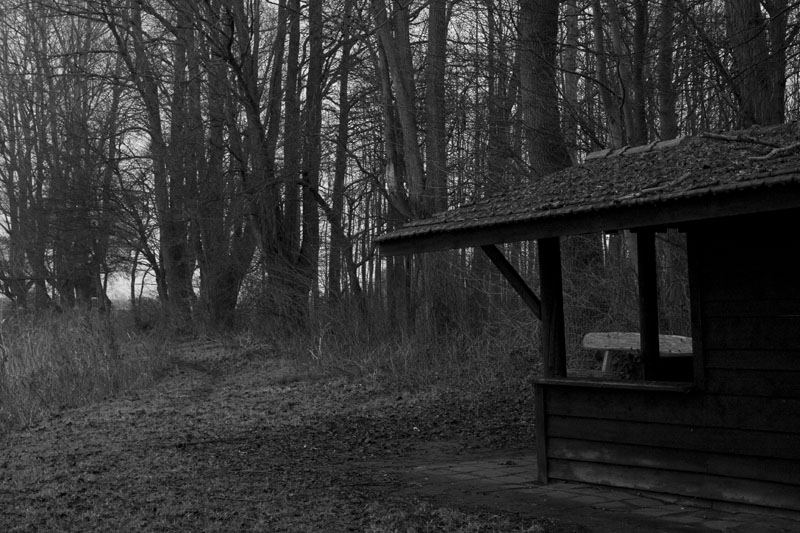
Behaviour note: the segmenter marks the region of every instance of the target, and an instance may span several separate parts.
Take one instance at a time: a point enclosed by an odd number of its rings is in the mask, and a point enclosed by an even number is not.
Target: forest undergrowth
[[[9,314],[0,324],[0,430],[31,425],[53,411],[85,405],[115,396],[122,392],[146,387],[154,382],[160,373],[170,363],[167,332],[160,330],[143,331],[135,326],[127,313],[101,314],[97,312],[75,310],[66,312],[47,312],[36,315],[27,313]]]
[[[155,308],[147,310],[152,316],[134,318],[132,312],[120,309],[107,314],[77,310],[39,314],[8,314],[0,325],[0,431],[29,426],[57,411],[109,399],[129,391],[147,389],[174,364],[173,352],[183,341],[219,341],[243,359],[275,354],[293,361],[301,373],[372,380],[384,388],[418,392],[434,389],[470,391],[477,393],[500,389],[506,392],[523,386],[537,370],[535,358],[538,335],[533,318],[520,308],[497,311],[479,325],[465,324],[432,334],[400,330],[381,317],[368,317],[342,305],[321,310],[302,327],[288,325],[279,317],[255,314],[250,309],[243,313],[236,329],[223,332],[204,327],[202,320],[177,335]]]
[[[520,379],[529,378],[536,369],[535,358],[538,346],[538,330],[533,318],[524,310],[518,309],[496,315],[478,328],[465,324],[434,333],[400,330],[385,322],[364,323],[345,311],[318,317],[315,327],[293,335],[280,334],[275,340],[299,360],[326,371],[356,376],[372,376],[387,386],[407,390],[418,390],[435,387],[481,390],[492,388],[514,388]]]

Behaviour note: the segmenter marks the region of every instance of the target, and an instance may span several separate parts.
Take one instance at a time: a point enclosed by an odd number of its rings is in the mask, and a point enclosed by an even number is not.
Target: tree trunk
[[[656,68],[656,75],[658,87],[658,107],[660,138],[666,140],[677,137],[679,133],[675,108],[676,94],[673,79],[673,52],[674,44],[675,0],[663,0],[658,26],[659,51],[658,62]]]
[[[322,140],[321,136],[323,88],[323,54],[322,33],[323,29],[322,10],[322,0],[309,0],[309,63],[306,90],[305,150],[303,172],[303,189],[302,204],[303,208],[302,227],[303,232],[300,253],[300,265],[303,270],[306,296],[310,295],[314,304],[317,300],[319,291],[318,276],[319,246],[319,212],[314,193],[319,185]]]
[[[647,143],[647,129],[645,109],[646,99],[644,83],[645,53],[648,26],[647,7],[647,0],[634,0],[635,17],[633,29],[632,50],[628,46],[626,40],[625,25],[616,0],[608,0],[607,5],[612,46],[617,59],[622,98],[622,111],[625,127],[626,143],[634,146]]]
[[[445,127],[445,72],[447,27],[446,0],[430,0],[429,5],[427,62],[425,72],[426,87],[425,106],[427,128],[425,137],[426,153],[426,199],[424,213],[429,214],[447,209],[447,171],[446,167],[447,141]]]
[[[609,148],[617,148],[623,146],[625,142],[620,100],[612,91],[608,72],[607,55],[603,22],[603,12],[600,0],[593,0],[592,6],[593,14],[592,24],[595,43],[595,51],[597,59],[596,70],[596,75],[598,82],[600,95],[603,105],[607,121],[609,138],[607,143]]]
[[[302,136],[298,86],[300,73],[299,57],[300,49],[300,0],[288,0],[288,46],[286,74],[285,106],[284,157],[283,179],[285,188],[283,230],[283,248],[287,256],[291,257],[299,247],[300,237],[299,179],[301,172],[301,150]]]
[[[146,49],[141,17],[141,3],[131,2],[130,35],[133,45],[134,57],[126,62],[143,102],[146,114],[154,179],[154,192],[157,216],[160,232],[160,254],[164,271],[163,280],[167,300],[164,304],[173,319],[182,324],[188,322],[191,311],[189,295],[186,290],[191,288],[191,272],[185,263],[186,241],[185,225],[180,218],[181,214],[176,213],[170,193],[177,191],[177,176],[170,176],[167,162],[173,157],[168,148],[163,131],[158,79],[150,61],[149,53]],[[127,44],[122,36],[118,34],[118,28],[113,26],[118,45],[123,54],[127,54]],[[182,205],[181,199],[176,198],[177,204]]]
[[[787,17],[786,0],[776,0],[765,3],[770,13],[769,23],[764,17],[761,10],[761,3],[757,0],[725,0],[726,22],[728,39],[732,50],[734,73],[733,79],[735,92],[739,105],[739,126],[745,127],[755,124],[767,125],[784,122],[785,60],[786,21]]]
[[[635,17],[633,31],[633,51],[631,59],[632,65],[632,99],[631,103],[632,111],[632,129],[629,133],[629,143],[634,146],[648,143],[648,135],[646,110],[647,98],[645,80],[645,73],[647,58],[646,51],[649,27],[648,0],[634,0],[634,7]]]
[[[561,55],[564,74],[563,96],[565,101],[564,134],[565,140],[572,164],[577,164],[578,136],[578,128],[577,117],[579,112],[578,105],[578,85],[577,62],[578,40],[578,11],[576,0],[567,0],[565,12],[566,36],[565,47]]]
[[[408,5],[395,1],[389,20],[384,0],[371,0],[376,26],[376,30],[386,57],[394,94],[397,103],[396,110],[401,128],[404,163],[411,211],[416,216],[425,215],[425,177],[418,142],[418,129],[416,117],[416,103],[411,52],[409,38],[409,18]]]
[[[561,132],[555,70],[557,45],[558,13],[558,0],[533,0],[521,3],[519,20],[521,100],[524,125],[529,150],[528,159],[532,176],[537,177],[546,175],[569,166],[571,161]]]
[[[330,217],[331,233],[328,275],[328,296],[333,301],[338,301],[341,296],[341,285],[342,253],[346,244],[343,239],[345,235],[341,229],[342,224],[344,201],[344,186],[347,169],[347,150],[349,127],[349,117],[350,105],[348,91],[348,86],[350,65],[352,8],[353,0],[345,0],[343,9],[342,26],[342,46],[340,63],[339,90],[339,119],[337,131],[334,174],[331,197],[331,213]],[[334,226],[338,226],[339,231],[334,231]]]

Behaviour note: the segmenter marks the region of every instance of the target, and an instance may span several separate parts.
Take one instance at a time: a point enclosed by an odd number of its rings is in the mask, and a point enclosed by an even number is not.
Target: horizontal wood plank
[[[761,237],[749,240],[743,236],[737,237],[735,241],[723,241],[712,236],[704,242],[700,252],[702,258],[697,262],[698,274],[702,279],[703,293],[701,298],[705,301],[733,301],[800,300],[800,285],[797,281],[798,259],[797,249],[800,242],[793,244],[784,239],[777,242]]]
[[[790,241],[776,242],[760,239],[745,243],[744,240],[714,242],[712,237],[712,242],[706,244],[703,254],[706,260],[702,267],[705,272],[713,272],[712,268],[724,268],[726,272],[739,273],[748,271],[756,267],[767,268],[772,272],[789,272],[793,261],[797,256]],[[800,245],[800,241],[795,241],[794,246]]]
[[[703,291],[701,296],[702,302],[741,302],[746,303],[756,300],[795,300],[800,299],[800,287],[795,278],[784,276],[780,279],[773,276],[769,282],[753,281],[762,275],[770,275],[757,272],[744,273],[740,276],[734,277],[719,271],[703,274]]]
[[[726,259],[730,256],[746,261],[749,259],[758,260],[758,254],[742,254],[742,249],[764,252],[770,250],[782,250],[786,252],[792,252],[791,244],[800,244],[800,239],[796,233],[775,231],[775,228],[796,226],[800,215],[797,210],[715,220],[696,225],[692,228],[703,242],[702,250],[711,258],[721,258]]]
[[[694,385],[690,383],[686,383],[662,381],[625,381],[602,379],[566,377],[567,378],[538,378],[534,380],[534,385],[548,387],[548,386],[578,389],[606,389],[612,391],[617,391],[630,390],[644,392],[652,392],[656,391],[676,393],[684,393],[693,389]]]
[[[734,349],[743,350],[800,350],[800,315],[782,315],[784,316],[752,317],[736,317],[714,318],[703,317],[704,330],[703,345],[706,350]]]
[[[800,399],[781,399],[777,398],[712,395],[696,392],[684,394],[665,393],[654,391],[643,392],[631,390],[617,391],[598,389],[576,390],[549,386],[545,391],[548,414],[566,416],[654,423],[713,428],[746,429],[792,433],[800,433]]]
[[[772,432],[738,429],[700,427],[628,421],[614,421],[580,417],[568,417],[556,415],[546,416],[549,437],[567,438],[680,449],[737,455],[780,458],[800,461],[800,434]]]
[[[800,287],[795,285],[796,280],[787,280],[783,283],[777,283],[773,285],[757,284],[749,284],[745,278],[741,280],[725,280],[718,277],[712,280],[710,276],[703,278],[704,287],[701,298],[704,303],[709,301],[720,302],[737,302],[746,303],[760,299],[769,300],[790,299],[800,299]]]
[[[596,463],[553,459],[547,462],[550,478],[571,481],[576,481],[674,494],[685,496],[796,510],[800,510],[800,487],[778,483],[733,478],[722,476],[628,466],[608,465]]]
[[[776,300],[785,299],[789,300],[800,299],[800,286],[795,285],[796,280],[787,279],[780,283],[771,284],[751,283],[747,279],[759,274],[751,274],[740,279],[724,279],[718,273],[716,277],[712,274],[703,278],[704,287],[701,297],[703,302],[713,301],[718,302],[741,302],[746,303],[756,300]]]
[[[710,368],[752,370],[800,371],[800,349],[792,351],[788,350],[706,350],[704,354],[706,366]]]
[[[777,482],[800,486],[800,462],[791,460],[710,453],[706,452],[682,450],[671,448],[641,446],[571,439],[553,438],[548,440],[547,449],[550,458],[633,466],[719,475],[738,478]]]
[[[796,299],[789,299],[785,298],[775,299],[767,299],[759,298],[745,301],[739,300],[720,300],[722,301],[709,300],[705,301],[703,307],[703,311],[706,317],[710,318],[721,317],[755,317],[800,315],[800,298]]]
[[[800,398],[800,372],[781,370],[752,370],[707,368],[705,386],[708,391],[715,394],[760,396],[774,398]]]

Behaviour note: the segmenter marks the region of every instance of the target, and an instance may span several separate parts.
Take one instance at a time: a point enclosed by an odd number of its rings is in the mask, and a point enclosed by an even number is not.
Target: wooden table
[[[639,352],[641,347],[640,340],[640,334],[636,332],[589,332],[583,338],[582,347],[586,349],[603,351],[603,360],[601,369],[603,373],[607,373],[609,368],[612,353],[621,352]],[[660,356],[665,358],[676,357],[692,357],[692,338],[676,335],[660,334],[659,339],[659,348]]]

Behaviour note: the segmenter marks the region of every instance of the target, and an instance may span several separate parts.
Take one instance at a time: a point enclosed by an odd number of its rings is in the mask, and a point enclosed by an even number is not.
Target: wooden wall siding
[[[705,350],[704,355],[708,366],[719,369],[733,369],[738,371],[753,370],[800,371],[800,350],[767,351],[763,350],[716,350]]]
[[[544,395],[548,415],[564,417],[581,417],[600,420],[605,419],[638,422],[662,423],[666,425],[683,425],[693,427],[723,428],[800,434],[800,399],[785,399],[773,400],[766,398],[704,394],[700,392],[682,393],[608,389],[580,389],[580,394],[557,387],[547,387]],[[794,455],[800,459],[800,445]]]
[[[744,218],[696,228],[693,236],[701,243],[698,247],[701,285],[699,308],[702,313],[705,387],[709,393],[739,396],[761,396],[777,398],[800,398],[800,234],[787,229],[800,227],[800,215],[795,211],[776,215]]]
[[[697,389],[687,392],[584,387],[545,384],[541,394],[546,432],[547,473],[550,479],[573,480],[707,498],[800,510],[800,230],[800,210],[768,216],[751,216],[689,226],[694,334],[697,348]]]
[[[647,447],[634,445],[607,443],[598,447],[594,442],[572,439],[551,438],[550,443],[551,457],[556,459],[613,464],[619,464],[644,468],[655,468],[668,470],[711,474],[720,476],[777,482],[792,485],[800,476],[800,462],[792,460],[775,459],[759,457],[741,457],[733,463],[728,455],[698,451],[690,455],[681,450],[663,447]]]
[[[545,385],[541,394],[547,412],[545,423],[547,430],[547,469],[549,478],[579,481],[665,492],[689,496],[780,507],[800,510],[800,399],[777,400],[691,393],[582,388]]]
[[[685,450],[699,450],[731,455],[734,462],[738,456],[749,455],[794,460],[798,460],[797,447],[800,443],[798,435],[735,429],[725,429],[669,424],[657,424],[649,422],[615,421],[576,417],[570,418],[547,416],[548,437],[559,437],[592,440],[602,442],[624,443],[652,447],[666,447]]]
[[[633,488],[650,491],[674,493],[674,487],[680,487],[682,496],[721,500],[737,503],[768,506],[794,510],[800,510],[800,491],[795,487],[782,484],[685,472],[592,463],[551,460],[549,468],[553,477],[566,480],[577,480],[612,486]]]

